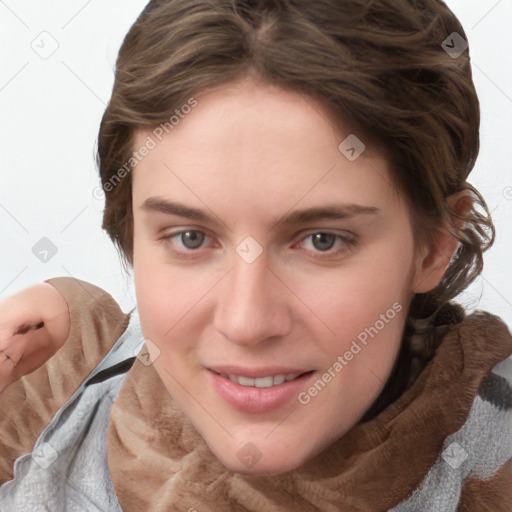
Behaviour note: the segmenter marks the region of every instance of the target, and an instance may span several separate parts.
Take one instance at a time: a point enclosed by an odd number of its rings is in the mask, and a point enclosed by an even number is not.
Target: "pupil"
[[[313,243],[316,248],[320,250],[324,250],[326,251],[330,249],[334,246],[335,240],[335,235],[330,234],[326,233],[317,233],[313,238]]]
[[[204,238],[204,234],[194,231],[191,231],[182,233],[182,241],[187,248],[191,249],[195,249],[201,246],[203,242]]]

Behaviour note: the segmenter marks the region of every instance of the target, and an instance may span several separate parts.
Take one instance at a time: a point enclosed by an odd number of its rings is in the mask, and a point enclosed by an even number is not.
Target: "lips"
[[[285,368],[246,369],[233,366],[229,367],[216,367],[216,370],[211,369],[207,372],[214,390],[233,408],[241,412],[256,414],[268,413],[278,409],[298,397],[298,395],[311,381],[315,372],[311,370],[304,371],[300,369]],[[280,378],[287,375],[298,375],[293,379],[279,383]],[[238,372],[243,374],[218,372],[219,368],[231,372]],[[252,385],[252,381],[256,385],[259,379],[262,384],[268,384],[262,386]],[[248,377],[247,374],[258,375],[260,377]],[[271,378],[273,385],[268,385]],[[277,377],[277,385],[273,383]],[[231,379],[229,375],[233,376],[235,380]],[[286,373],[291,370],[296,372]]]

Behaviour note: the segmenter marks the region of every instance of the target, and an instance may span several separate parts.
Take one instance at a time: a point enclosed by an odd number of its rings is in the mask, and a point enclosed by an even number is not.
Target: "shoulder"
[[[470,453],[474,453],[474,461],[466,475],[458,507],[458,512],[477,512],[489,510],[496,512],[509,512],[512,499],[512,358],[509,358],[496,365],[485,377],[480,384],[478,395],[475,399],[466,428],[467,445]]]
[[[419,487],[415,489],[407,499],[391,510],[395,512],[420,509],[424,512],[434,512],[438,510],[449,512],[510,512],[512,497],[512,337],[506,324],[496,316],[485,312],[477,312],[450,326],[439,350],[444,351],[442,365],[438,356],[438,379],[444,383],[451,369],[456,368],[451,378],[459,385],[460,394],[469,397],[467,405],[458,410],[454,405],[457,401],[439,404],[453,417],[460,417],[457,427],[440,440],[436,459]],[[431,400],[440,400],[437,388],[433,386]],[[440,428],[433,423],[430,428]]]
[[[82,383],[106,356],[127,328],[130,320],[130,314],[122,311],[112,296],[97,286],[75,278],[59,277],[47,281],[63,295],[69,307],[71,326],[67,341],[49,360],[35,371],[23,377],[8,387],[0,396],[0,477],[0,484],[11,479],[13,475],[13,462],[20,456],[31,451],[38,437],[62,405],[75,393]]]

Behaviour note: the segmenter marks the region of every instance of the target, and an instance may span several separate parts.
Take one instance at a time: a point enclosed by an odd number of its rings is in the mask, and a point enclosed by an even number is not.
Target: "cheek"
[[[413,245],[411,240],[403,240],[402,244],[388,243],[367,253],[364,258],[354,258],[350,264],[333,271],[316,275],[314,279],[309,278],[297,284],[295,289],[317,318],[311,318],[309,325],[315,329],[317,339],[322,341],[322,347],[332,360],[333,355],[341,354],[350,349],[354,341],[364,349],[357,357],[360,361],[382,359],[390,364],[399,346],[411,297],[411,290],[413,278]]]
[[[173,328],[186,313],[187,306],[193,298],[193,291],[178,279],[173,279],[161,274],[165,269],[152,264],[144,265],[144,259],[139,259],[140,266],[134,265],[134,277],[138,310],[142,329],[145,337],[159,343],[172,337],[174,330]]]
[[[199,339],[198,334],[203,327],[207,316],[204,308],[205,298],[214,287],[219,278],[217,271],[199,271],[193,266],[180,266],[165,263],[165,248],[138,247],[135,242],[134,278],[138,311],[144,337],[157,344],[163,355],[173,353],[191,351],[195,345],[189,341]]]
[[[182,287],[178,295],[175,284],[170,288],[169,283],[176,283],[164,274],[171,268],[160,263],[157,258],[159,251],[150,249],[149,244],[142,243],[135,233],[134,242],[134,279],[138,311],[140,318],[141,327],[145,337],[160,345],[166,334],[176,321],[176,310],[185,300],[186,287]],[[174,299],[172,308],[170,303],[172,297]]]

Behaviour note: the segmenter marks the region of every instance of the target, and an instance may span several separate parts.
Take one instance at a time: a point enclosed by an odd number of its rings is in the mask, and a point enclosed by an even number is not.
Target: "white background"
[[[143,0],[54,0],[50,3],[39,0],[0,0],[0,226],[0,298],[50,277],[71,276],[94,283],[111,293],[125,311],[135,305],[131,277],[124,273],[112,244],[101,229],[102,201],[94,198],[93,191],[99,184],[93,154],[100,120],[111,91],[115,58],[123,37],[147,2]],[[482,108],[481,153],[470,181],[483,193],[493,214],[498,233],[497,243],[487,254],[484,274],[460,299],[468,309],[480,308],[498,314],[512,327],[512,175],[510,171],[512,159],[512,128],[508,121],[512,116],[511,0],[447,0],[448,4],[460,19],[467,33],[472,57],[474,77]],[[59,250],[48,263],[40,262],[31,250],[42,237],[48,237]],[[44,60],[36,53],[50,50],[58,46],[54,54]]]

